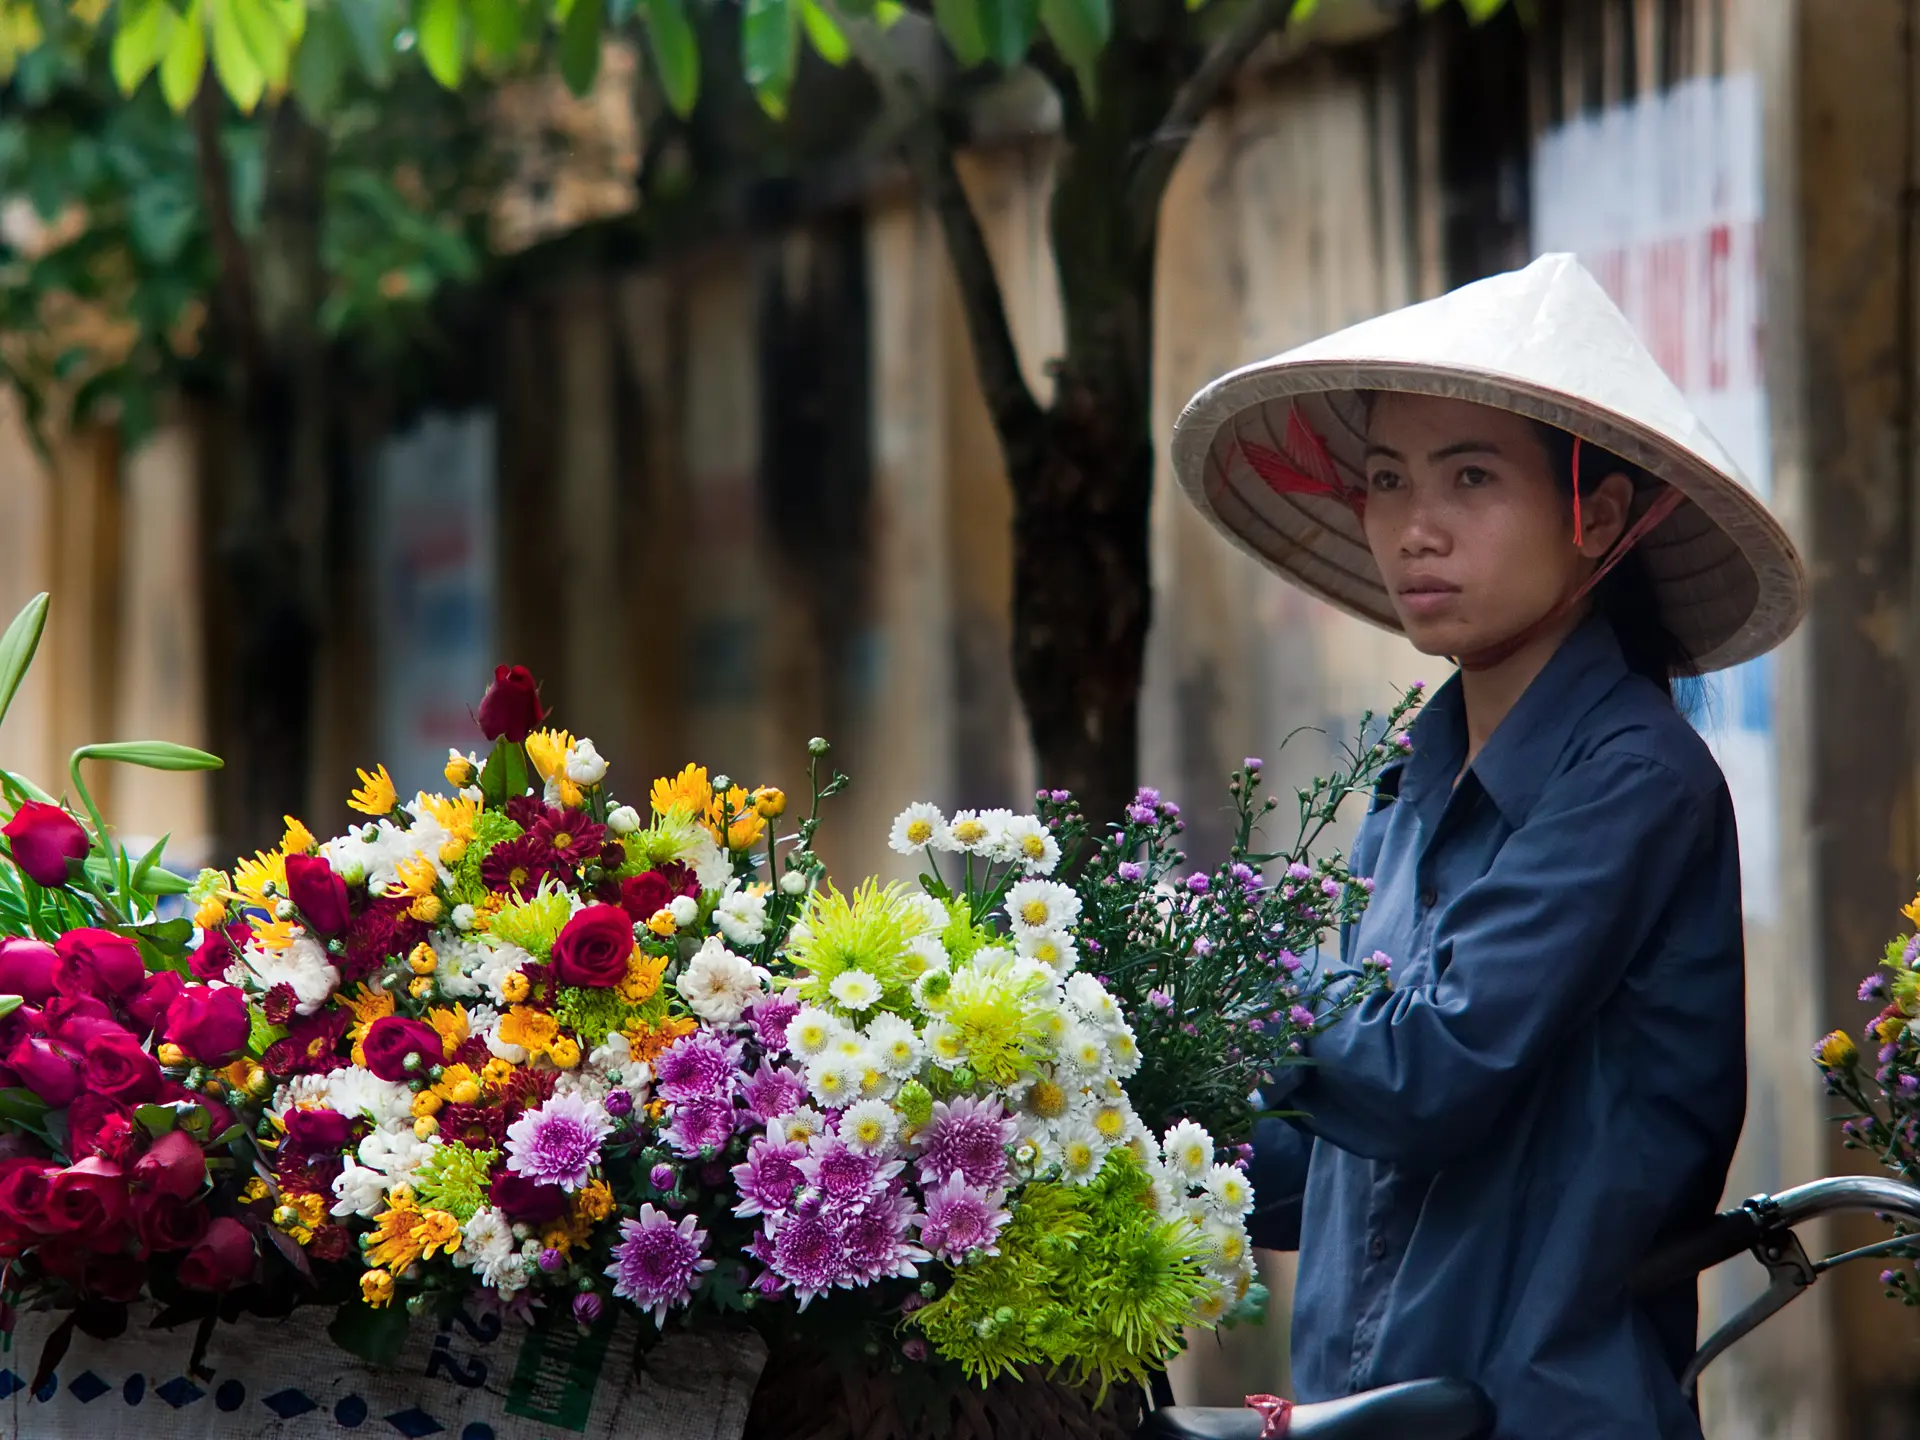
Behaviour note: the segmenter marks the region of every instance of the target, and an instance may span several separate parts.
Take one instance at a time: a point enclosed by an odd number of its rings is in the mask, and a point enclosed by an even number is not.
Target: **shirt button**
[[[1378,1260],[1384,1258],[1388,1247],[1384,1236],[1376,1234],[1372,1238],[1369,1245],[1369,1252],[1373,1259]]]

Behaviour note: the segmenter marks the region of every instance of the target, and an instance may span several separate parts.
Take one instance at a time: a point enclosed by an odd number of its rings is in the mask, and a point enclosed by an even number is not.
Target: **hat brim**
[[[1637,546],[1670,630],[1701,672],[1726,668],[1766,653],[1793,631],[1806,613],[1808,585],[1804,566],[1788,535],[1758,498],[1735,476],[1663,431],[1575,395],[1482,368],[1359,358],[1281,358],[1236,370],[1200,391],[1179,417],[1171,446],[1176,477],[1188,497],[1233,544],[1346,613],[1395,632],[1402,630],[1356,514],[1336,497],[1277,493],[1251,468],[1243,448],[1249,444],[1282,451],[1290,408],[1322,439],[1342,477],[1350,486],[1364,484],[1365,392],[1393,392],[1456,399],[1499,408],[1548,423],[1618,455],[1680,491],[1687,500]]]

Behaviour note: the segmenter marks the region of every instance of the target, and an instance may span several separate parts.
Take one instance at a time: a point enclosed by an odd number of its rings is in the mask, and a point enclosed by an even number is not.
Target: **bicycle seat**
[[[1393,1385],[1337,1400],[1294,1407],[1287,1440],[1485,1440],[1494,1419],[1491,1404],[1476,1384],[1450,1379],[1428,1379]],[[1258,1440],[1264,1424],[1260,1414],[1249,1408],[1172,1407],[1154,1410],[1136,1433],[1139,1440]]]

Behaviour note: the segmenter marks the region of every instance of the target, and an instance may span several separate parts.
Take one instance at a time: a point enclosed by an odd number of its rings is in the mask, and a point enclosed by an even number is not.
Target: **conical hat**
[[[1247,447],[1298,457],[1293,412],[1323,441],[1342,485],[1364,487],[1365,392],[1392,391],[1469,400],[1546,421],[1634,463],[1687,498],[1638,544],[1669,628],[1702,670],[1720,669],[1763,654],[1793,632],[1807,608],[1807,575],[1793,544],[1594,278],[1570,255],[1547,255],[1527,267],[1367,321],[1220,378],[1192,399],[1176,425],[1171,446],[1176,475],[1189,498],[1234,544],[1346,612],[1392,630],[1400,627],[1354,510],[1333,494],[1278,493],[1249,464]]]

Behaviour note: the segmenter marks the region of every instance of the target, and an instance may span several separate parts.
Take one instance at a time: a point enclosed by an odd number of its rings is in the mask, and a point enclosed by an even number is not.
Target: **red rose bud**
[[[89,1090],[126,1105],[134,1106],[156,1099],[160,1093],[162,1077],[158,1063],[133,1036],[124,1032],[117,1035],[104,1036],[88,1044],[82,1066],[82,1075]]]
[[[224,927],[203,933],[201,943],[188,954],[189,970],[193,978],[205,983],[224,979],[251,939],[251,927],[246,921],[236,921]]]
[[[286,1111],[283,1117],[286,1128],[285,1147],[311,1155],[327,1155],[341,1153],[352,1139],[354,1122],[350,1117],[330,1108],[296,1109]]]
[[[0,1220],[20,1231],[31,1234],[44,1234],[47,1230],[52,1177],[61,1169],[56,1164],[39,1157],[23,1157],[0,1161]]]
[[[196,1290],[220,1292],[230,1289],[251,1277],[255,1261],[254,1239],[244,1224],[230,1217],[221,1217],[212,1221],[202,1239],[186,1254],[179,1267],[178,1278],[183,1285]]]
[[[130,1145],[132,1125],[130,1109],[118,1102],[89,1091],[77,1096],[67,1110],[70,1153],[77,1157],[99,1154],[113,1160]]]
[[[620,905],[633,924],[644,924],[656,913],[667,906],[674,897],[674,893],[665,877],[657,871],[650,871],[622,880],[620,887]]]
[[[477,718],[484,735],[490,740],[506,738],[516,743],[524,742],[528,735],[541,724],[545,717],[534,678],[525,666],[496,666],[495,678],[480,702]]]
[[[77,821],[60,806],[28,801],[20,805],[12,818],[0,831],[9,842],[15,864],[40,886],[52,888],[66,883],[68,861],[84,859],[89,849],[88,837]]]
[[[337,874],[325,858],[291,854],[285,863],[289,897],[314,933],[323,937],[333,936],[346,931],[351,918],[349,892],[346,881]]]
[[[186,982],[174,971],[159,971],[148,976],[133,999],[127,1002],[126,1010],[143,1034],[151,1034],[159,1027],[169,1008],[184,991]]]
[[[22,1083],[53,1108],[62,1108],[72,1103],[83,1087],[78,1056],[59,1043],[42,1037],[31,1036],[17,1042],[7,1055],[6,1062]]]
[[[133,1174],[134,1184],[159,1194],[181,1200],[189,1199],[198,1194],[204,1184],[207,1173],[204,1153],[200,1145],[186,1132],[176,1129],[158,1138],[134,1165]]]
[[[102,1002],[91,997],[58,995],[49,1001],[41,1011],[41,1024],[44,1033],[59,1040],[77,1053],[102,1036],[128,1033]]]
[[[0,939],[0,994],[20,995],[30,1005],[41,1005],[53,992],[58,955],[52,947],[36,940],[21,938]]]
[[[134,941],[101,929],[83,928],[64,933],[54,944],[59,958],[55,973],[55,989],[65,995],[123,999],[132,995],[144,980],[147,971]]]
[[[246,1046],[252,1025],[243,992],[233,986],[195,987],[182,990],[167,1009],[164,1025],[165,1040],[178,1046],[192,1061],[209,1066],[223,1065]]]
[[[367,1068],[380,1079],[397,1082],[424,1076],[430,1067],[441,1063],[444,1057],[443,1043],[438,1032],[424,1022],[387,1015],[374,1022],[363,1040]]]
[[[558,1185],[535,1182],[514,1172],[503,1170],[496,1175],[490,1186],[489,1197],[492,1204],[504,1212],[511,1221],[540,1227],[557,1219],[566,1212],[568,1205],[567,1193]]]
[[[624,980],[634,947],[633,922],[624,908],[607,905],[592,905],[581,910],[563,927],[552,948],[552,969],[558,982],[564,986],[610,988]]]
[[[207,1233],[211,1217],[207,1205],[173,1198],[153,1192],[138,1192],[133,1198],[135,1228],[142,1243],[151,1251],[176,1251],[186,1249],[198,1243]]]
[[[128,1215],[129,1198],[125,1176],[119,1167],[95,1155],[75,1163],[51,1176],[48,1204],[48,1229],[54,1234],[72,1237],[77,1243],[105,1251],[117,1247]]]

